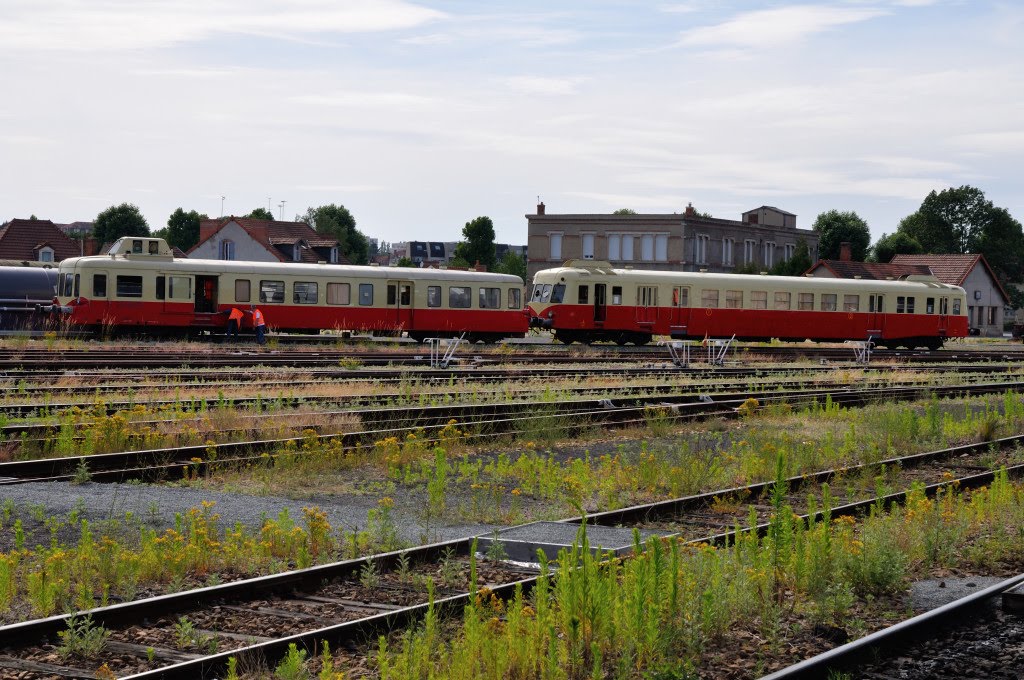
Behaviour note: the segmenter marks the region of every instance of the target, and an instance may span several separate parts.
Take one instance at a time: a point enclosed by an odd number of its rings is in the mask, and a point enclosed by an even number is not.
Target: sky
[[[895,228],[931,191],[968,184],[1024,222],[1024,40],[1024,4],[1016,0],[854,0],[827,2],[712,0],[621,1],[209,0],[4,0],[0,5],[0,221],[33,215],[60,223],[92,219],[111,204],[135,203],[155,231],[178,206],[214,217],[270,207],[277,218],[293,219],[311,207],[334,203],[348,207],[364,235],[386,241],[460,240],[463,225],[481,215],[492,218],[498,243],[526,244],[526,220],[541,199],[548,213],[682,212],[688,204],[719,218],[739,219],[743,211],[769,204],[798,215],[797,226],[807,228],[826,210],[854,211],[869,223],[874,240]]]

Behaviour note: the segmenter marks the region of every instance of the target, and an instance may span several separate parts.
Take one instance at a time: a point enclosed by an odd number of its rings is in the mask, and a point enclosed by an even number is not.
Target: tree
[[[783,276],[802,276],[812,265],[810,257],[808,245],[804,239],[799,239],[795,248],[793,256],[786,260],[775,265],[768,273],[772,275]]]
[[[413,268],[417,266],[413,260],[407,256],[403,256],[397,261],[395,265],[396,267]]]
[[[616,210],[611,214],[616,215],[636,215],[637,213],[636,211],[628,208],[624,208]]]
[[[495,252],[495,232],[491,218],[484,216],[480,216],[465,224],[462,234],[465,240],[456,245],[455,256],[461,258],[473,266],[478,262],[490,271],[494,269],[496,257]]]
[[[342,205],[329,204],[315,208],[309,208],[300,220],[312,226],[318,233],[336,238],[339,243],[339,250],[354,264],[367,264],[369,260],[369,239],[356,228],[356,221],[349,211]]]
[[[494,272],[518,276],[526,282],[527,272],[527,264],[525,258],[509,250],[496,266]]]
[[[918,210],[901,221],[897,232],[915,238],[926,252],[940,254],[949,253],[957,254],[982,253],[1002,282],[1020,279],[1024,272],[1024,232],[1020,223],[1003,208],[995,207],[979,189],[965,185],[937,192],[930,192]]]
[[[916,239],[903,232],[897,231],[892,234],[885,234],[873,245],[871,257],[874,262],[889,263],[896,254],[919,254],[925,251]]]
[[[169,217],[165,231],[165,238],[169,245],[183,250],[187,250],[199,242],[200,222],[207,217],[194,210],[186,212],[179,206]]]
[[[262,219],[267,220],[274,221],[274,217],[272,212],[267,209],[259,207],[252,211],[248,214],[243,217],[247,218]]]
[[[101,212],[94,221],[93,228],[93,236],[100,243],[112,242],[124,236],[150,236],[150,230],[148,224],[136,205],[124,203],[117,206],[112,206]]]
[[[866,222],[853,211],[842,212],[835,209],[819,214],[813,225],[813,230],[819,234],[819,258],[824,259],[839,259],[842,242],[849,242],[851,246],[851,258],[855,261],[863,261],[867,253],[870,242],[870,230]]]

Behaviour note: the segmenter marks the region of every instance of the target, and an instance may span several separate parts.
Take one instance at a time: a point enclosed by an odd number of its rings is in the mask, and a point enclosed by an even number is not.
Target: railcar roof
[[[294,277],[309,275],[320,277],[357,277],[369,279],[450,281],[455,282],[471,280],[477,283],[523,284],[518,276],[491,272],[480,272],[464,270],[325,264],[256,262],[250,261],[187,259],[163,260],[149,260],[144,256],[130,258],[102,256],[87,256],[63,260],[61,269],[78,265],[102,267],[109,266],[121,269],[144,268],[167,272],[183,271],[202,274],[230,273],[235,274],[274,275]]]
[[[627,269],[622,269],[599,265],[594,267],[559,267],[540,271],[534,276],[567,276],[584,277],[597,276],[620,277],[624,280],[642,281],[646,283],[667,282],[671,281],[695,285],[703,283],[720,287],[735,286],[746,289],[761,287],[766,288],[785,287],[795,289],[815,290],[824,287],[839,287],[853,291],[867,291],[920,289],[960,291],[959,287],[943,283],[932,277],[917,277],[901,280],[877,280],[843,279],[820,277],[787,277],[762,275]]]

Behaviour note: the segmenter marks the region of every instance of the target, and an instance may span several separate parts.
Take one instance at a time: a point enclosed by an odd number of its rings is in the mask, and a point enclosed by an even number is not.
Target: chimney
[[[684,213],[684,217],[696,217],[696,211],[693,207],[691,201],[687,206]]]
[[[839,261],[851,261],[852,257],[851,248],[851,242],[841,242],[840,247],[840,252]]]
[[[477,260],[473,268],[471,268],[475,271],[480,272],[487,272],[487,266],[483,265]],[[543,208],[543,203],[539,207]]]
[[[545,206],[543,202],[539,202],[537,206],[536,213],[538,215],[545,215]]]

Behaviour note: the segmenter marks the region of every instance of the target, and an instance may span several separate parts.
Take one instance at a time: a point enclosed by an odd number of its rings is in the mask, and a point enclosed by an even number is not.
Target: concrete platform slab
[[[542,522],[536,522],[477,537],[477,548],[480,553],[487,553],[495,538],[500,542],[508,558],[513,561],[523,563],[536,563],[538,559],[537,551],[542,550],[548,560],[555,560],[560,550],[569,548],[579,539],[580,523]],[[592,554],[601,551],[621,555],[632,551],[634,542],[632,529],[587,525],[587,538]],[[652,536],[668,535],[670,532],[641,531],[642,541]]]

